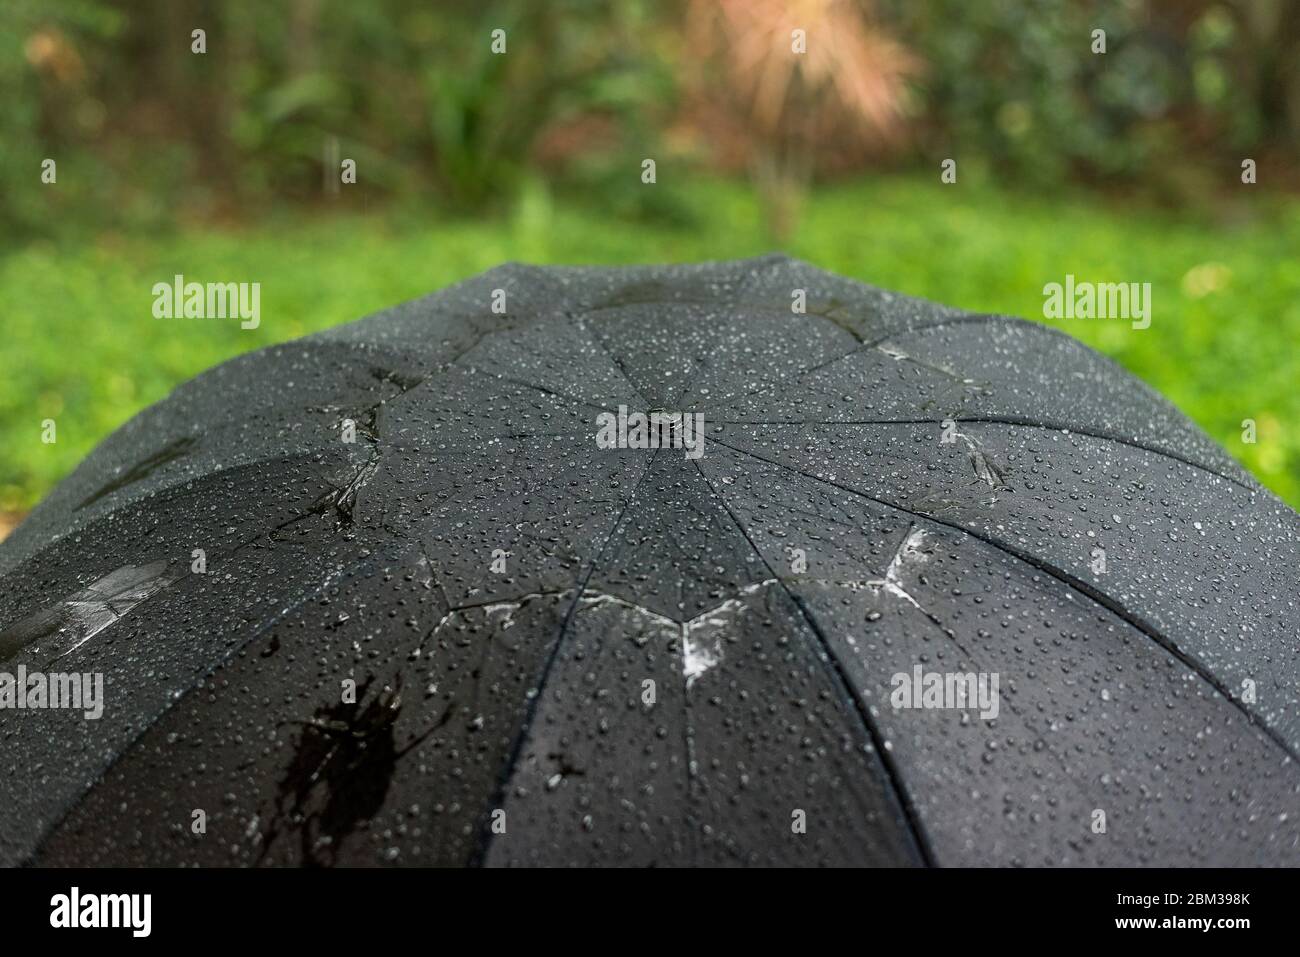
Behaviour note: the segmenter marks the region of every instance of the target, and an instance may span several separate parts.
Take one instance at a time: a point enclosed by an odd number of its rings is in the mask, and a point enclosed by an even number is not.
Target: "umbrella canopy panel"
[[[1166,401],[1082,344],[1036,323],[962,312],[864,286],[780,256],[733,263],[617,269],[501,267],[447,290],[329,332],[241,357],[199,376],[110,436],[0,548],[0,672],[103,674],[103,718],[64,708],[0,709],[0,861],[11,864],[794,864],[950,865],[1295,864],[1300,843],[1300,675],[1296,638],[1300,520]],[[599,447],[598,416],[621,409],[702,414],[702,451]],[[899,702],[900,677],[979,676],[992,700]]]

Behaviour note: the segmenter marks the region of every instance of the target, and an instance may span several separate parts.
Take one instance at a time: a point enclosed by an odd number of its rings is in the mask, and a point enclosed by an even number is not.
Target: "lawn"
[[[5,347],[0,356],[0,511],[27,510],[116,426],[193,374],[234,355],[360,317],[511,259],[540,263],[625,263],[731,258],[769,252],[752,195],[742,185],[712,181],[675,189],[656,185],[691,217],[633,221],[581,200],[558,200],[538,188],[527,191],[510,214],[487,220],[455,219],[421,208],[273,219],[240,228],[196,228],[152,236],[111,231],[28,246],[0,257],[0,321]],[[1088,197],[1027,199],[986,187],[944,186],[935,180],[889,177],[823,189],[813,195],[787,251],[825,268],[878,285],[972,310],[1004,312],[1042,321],[1043,286],[1072,274],[1079,280],[1151,282],[1154,319],[1141,331],[1119,320],[1062,320],[1052,323],[1110,355],[1170,398],[1293,507],[1300,503],[1300,429],[1300,326],[1300,201],[1261,197],[1226,214],[1171,213]],[[152,285],[180,273],[195,281],[260,281],[262,325],[246,332],[234,321],[159,320],[152,317]],[[41,442],[42,420],[56,419],[57,443]],[[1242,442],[1242,419],[1257,422],[1258,442]]]

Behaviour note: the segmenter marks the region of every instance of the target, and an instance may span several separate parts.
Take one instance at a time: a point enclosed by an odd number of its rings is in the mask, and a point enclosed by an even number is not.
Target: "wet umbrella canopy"
[[[39,699],[14,680],[0,717],[0,862],[54,864],[1294,864],[1300,851],[1300,673],[1296,637],[1300,520],[1158,395],[1073,339],[1032,322],[966,313],[863,286],[786,258],[709,265],[618,269],[501,267],[438,294],[309,338],[243,356],[201,375],[109,437],[0,549],[0,667],[6,674],[103,676],[102,717]],[[703,423],[698,456],[681,441],[693,423]]]

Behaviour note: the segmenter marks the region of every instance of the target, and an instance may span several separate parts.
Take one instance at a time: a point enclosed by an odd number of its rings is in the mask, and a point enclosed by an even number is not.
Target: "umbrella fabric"
[[[1300,520],[1163,398],[1073,339],[1033,322],[968,313],[871,288],[780,256],[732,263],[615,269],[502,266],[447,290],[328,332],[243,356],[202,374],[110,436],[0,548],[0,672],[102,674],[103,717],[68,708],[0,708],[0,862],[9,864],[962,865],[1295,864],[1300,843],[1300,675],[1296,639]],[[596,432],[621,412],[702,415],[701,449],[601,447]],[[995,697],[952,700],[952,675]]]

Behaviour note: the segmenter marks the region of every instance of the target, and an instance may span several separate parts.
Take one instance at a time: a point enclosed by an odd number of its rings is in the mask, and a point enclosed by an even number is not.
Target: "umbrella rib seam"
[[[981,416],[959,417],[953,416],[954,423],[997,424],[1071,433],[1110,442],[1130,448],[1146,452],[1199,469],[1253,493],[1260,490],[1239,479],[1169,451],[1125,439],[1119,436],[1070,426],[1051,420],[1036,421],[1015,417]],[[780,420],[756,421],[729,420],[716,422],[716,425],[785,426],[804,426],[827,427],[871,425],[935,425],[937,420],[921,418],[915,419],[849,420],[826,422],[819,421],[803,422]]]
[[[794,386],[810,375],[837,363],[865,353],[896,337],[925,331],[950,325],[973,323],[1004,322],[1014,324],[1020,323],[1064,335],[1051,327],[1014,317],[995,314],[964,314],[959,316],[949,317],[937,322],[904,328],[872,339],[863,339],[850,332],[859,343],[848,351],[802,370],[787,378],[770,383],[756,390],[742,394],[724,405],[718,406],[718,410],[731,408],[744,399],[783,386]],[[809,313],[826,319],[842,329],[846,328],[833,319],[818,313]]]
[[[903,784],[901,776],[867,707],[855,692],[842,664],[825,634],[802,600],[774,570],[742,524],[700,466],[695,460],[695,466],[721,505],[760,560],[780,585],[808,625],[822,652],[827,658],[834,676],[861,722],[879,759],[921,861],[927,867],[938,866],[917,808]]]
[[[244,649],[324,590],[351,577],[364,567],[379,561],[381,556],[372,553],[340,568],[333,569],[324,580],[311,584],[288,605],[267,617],[251,631],[244,642],[207,668],[201,676],[205,680],[215,673]],[[35,860],[48,840],[74,811],[79,801],[106,779],[108,775],[164,716],[175,708],[182,699],[203,686],[202,681],[190,687],[180,698],[171,698],[113,757],[81,791],[79,797],[64,808],[30,847],[26,857],[27,861]],[[274,536],[279,531],[320,511],[321,506],[336,505],[349,490],[355,491],[356,484],[368,471],[372,476],[382,455],[376,453],[372,447],[371,457],[357,469],[357,473],[345,486],[332,488],[304,511],[236,545],[222,557],[226,560],[265,538],[279,542]]]
[[[648,461],[641,476],[633,488],[600,549],[596,552],[586,573],[576,585],[573,599],[558,630],[553,646],[542,669],[535,694],[528,704],[518,733],[492,796],[480,830],[479,846],[469,859],[470,866],[484,866],[495,836],[489,825],[492,810],[503,806],[508,788],[516,773],[528,738],[540,707],[546,687],[559,655],[565,637],[580,604],[588,583],[598,569],[602,557],[611,544],[642,485],[651,472],[651,466],[659,450],[655,449]]]
[[[499,373],[489,371],[485,373],[497,378],[525,388],[533,389],[546,395],[572,402],[576,404],[603,411],[613,411],[606,405],[593,402],[550,389],[550,388],[521,380]]]
[[[788,470],[902,513],[960,532],[985,543],[1055,579],[1113,614],[1153,641],[1212,687],[1254,727],[1277,745],[1294,761],[1300,764],[1300,757],[1282,735],[1230,694],[1225,684],[1196,659],[1178,648],[1174,642],[1141,617],[1126,609],[1111,597],[1068,574],[998,541],[957,524],[912,510],[757,454],[714,439],[719,444],[736,452]]]
[[[640,387],[630,376],[625,366],[609,348],[604,341],[593,329],[589,328],[583,318],[570,315],[570,321],[588,337],[606,356],[612,365],[649,408],[653,404]]]
[[[159,722],[164,716],[174,711],[188,696],[201,690],[205,681],[237,656],[242,651],[292,615],[298,609],[330,587],[352,577],[366,566],[383,561],[384,555],[371,554],[341,568],[332,569],[326,579],[311,585],[288,605],[272,613],[250,631],[246,640],[204,671],[199,681],[176,698],[170,698],[161,709],[141,723],[141,729],[124,744],[88,785],[51,822],[24,857],[21,865],[28,866],[38,860],[45,845],[90,793],[107,779],[110,773],[126,758],[134,752],[136,746]],[[231,551],[231,556],[257,539],[253,539]]]

